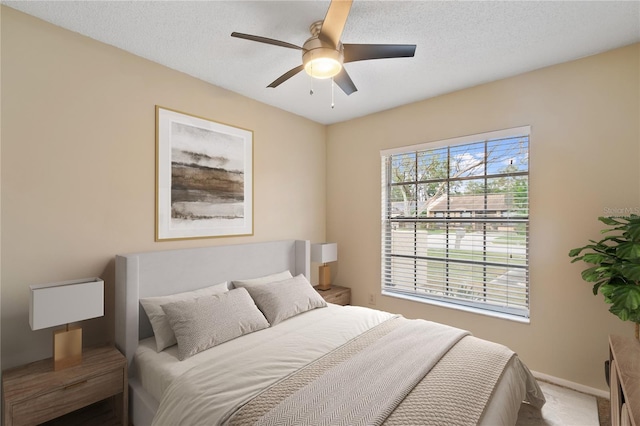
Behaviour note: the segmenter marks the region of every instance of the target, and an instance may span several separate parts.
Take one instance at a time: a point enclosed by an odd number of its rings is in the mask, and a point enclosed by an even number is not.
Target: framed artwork
[[[156,106],[156,241],[197,238],[253,235],[253,132],[180,112]]]

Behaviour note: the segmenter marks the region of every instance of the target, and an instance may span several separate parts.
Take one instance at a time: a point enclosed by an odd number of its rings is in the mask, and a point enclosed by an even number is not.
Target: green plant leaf
[[[601,242],[590,244],[583,247],[577,248],[570,250],[569,255],[570,257],[574,257],[579,255],[582,251],[589,250],[599,253],[611,256],[615,254],[615,248],[619,242],[616,242],[616,245],[612,245],[610,246],[602,243],[602,241],[606,241],[612,238],[609,237],[602,240]]]
[[[579,255],[585,248],[583,247],[581,248],[575,248],[571,250],[570,249],[569,255],[570,257],[574,257]]]
[[[603,285],[600,288],[601,293],[606,297],[610,297],[613,293],[615,289],[616,286],[608,283]]]
[[[635,223],[629,225],[628,228],[624,234],[626,238],[627,238],[633,241],[640,241],[640,222],[633,222]]]
[[[607,260],[610,257],[600,253],[589,253],[582,256],[582,260],[585,262],[593,264],[599,264]]]
[[[621,258],[626,259],[640,259],[640,242],[637,243],[632,241],[628,241],[619,244],[616,249],[616,255]]]
[[[640,264],[634,263],[624,263],[626,264],[619,265],[617,269],[620,274],[630,282],[636,282],[640,281]]]
[[[623,223],[614,218],[610,217],[599,217],[598,220],[609,226],[613,226],[618,225]]]
[[[632,312],[629,317],[629,321],[635,322],[636,323],[640,323],[640,311],[634,311],[636,312]]]
[[[630,285],[630,284],[623,276],[617,275],[615,275],[608,278],[608,284],[617,287]]]
[[[582,271],[581,275],[584,281],[591,282],[595,282],[599,280],[601,275],[601,274],[598,270],[599,266],[595,266]]]
[[[612,304],[612,296],[615,289],[615,286],[613,286],[609,284],[605,284],[600,287],[600,291],[604,297],[606,303]]]
[[[634,285],[629,285],[625,286],[617,286],[613,292],[611,297],[613,304],[624,307],[629,311],[633,311],[637,310],[640,306],[640,286]]]
[[[614,246],[616,245],[624,242],[628,240],[622,238],[618,235],[612,235],[614,236],[609,236],[604,238],[598,242],[594,242],[594,244],[608,248],[616,247]],[[615,245],[610,246],[603,243],[610,242],[615,243]]]
[[[629,311],[624,307],[613,304],[610,308],[609,311],[620,318],[621,320],[626,321],[629,319],[630,315]],[[608,302],[611,303],[613,302]]]

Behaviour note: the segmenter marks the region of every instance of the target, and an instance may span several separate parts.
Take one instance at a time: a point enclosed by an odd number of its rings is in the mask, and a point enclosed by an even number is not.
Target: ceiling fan
[[[366,60],[377,59],[407,57],[414,57],[416,45],[398,44],[344,44],[340,41],[353,0],[332,0],[324,20],[315,22],[310,27],[311,37],[305,41],[302,47],[287,42],[259,36],[233,32],[230,36],[293,49],[302,50],[302,64],[288,71],[271,83],[268,87],[275,88],[304,69],[312,77],[322,79],[333,77],[335,83],[348,95],[356,91],[356,87],[343,66],[344,63]]]

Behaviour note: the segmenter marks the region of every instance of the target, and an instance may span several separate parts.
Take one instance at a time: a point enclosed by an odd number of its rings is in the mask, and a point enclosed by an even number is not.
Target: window
[[[382,151],[382,289],[384,294],[527,321],[529,310],[528,236],[529,222],[529,126],[410,147]]]

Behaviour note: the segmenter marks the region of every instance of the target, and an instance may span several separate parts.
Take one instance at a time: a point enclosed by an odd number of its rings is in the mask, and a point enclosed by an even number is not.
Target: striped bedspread
[[[411,320],[396,316],[389,316],[377,324],[321,356],[294,369],[269,384],[261,386],[259,377],[247,376],[246,371],[260,372],[256,368],[240,369],[236,380],[232,370],[219,370],[223,365],[231,367],[235,364],[217,359],[196,366],[175,379],[163,396],[153,424],[157,426],[186,424],[267,425],[473,425],[482,424],[486,408],[506,367],[511,371],[514,366],[527,390],[526,398],[539,407],[545,402],[537,396],[535,380],[513,352],[504,346],[476,338],[459,329],[423,320]],[[238,368],[255,360],[255,366],[261,365],[260,349],[235,354]],[[280,357],[292,360],[296,359],[297,350],[286,349],[300,346],[295,344],[280,347]],[[271,330],[285,336],[295,330],[284,324],[283,330]],[[232,383],[236,381],[249,384],[245,391]],[[228,399],[233,402],[226,410],[219,401]],[[310,325],[315,317],[301,318]],[[262,339],[258,331],[253,337],[256,341]],[[281,340],[275,338],[269,350]],[[221,373],[230,381],[220,381]],[[281,364],[267,370],[282,369]],[[332,312],[317,312],[318,317]],[[493,413],[490,424],[497,423]],[[313,344],[313,338],[309,338],[306,345]],[[248,395],[239,401],[242,392]]]
[[[252,400],[235,413],[226,423],[231,426],[254,424],[259,425],[372,425],[387,424],[400,425],[431,424],[436,425],[477,424],[502,370],[514,354],[505,347],[470,337],[468,332],[436,323],[420,320],[411,320],[396,316],[275,385]],[[423,382],[424,377],[438,365],[435,380]],[[477,373],[480,367],[482,374],[467,374],[472,369]],[[453,345],[460,346],[452,352]],[[440,365],[441,359],[448,359]]]

